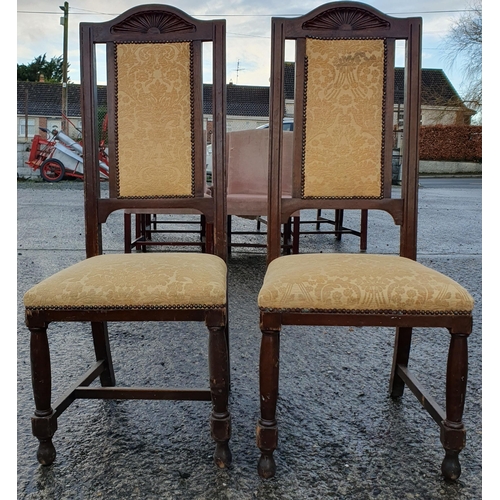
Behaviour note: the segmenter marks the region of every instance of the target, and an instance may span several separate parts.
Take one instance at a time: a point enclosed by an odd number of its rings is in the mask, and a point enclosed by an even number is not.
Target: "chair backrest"
[[[311,208],[378,209],[387,210],[401,227],[401,255],[416,259],[416,232],[418,157],[418,136],[420,116],[420,74],[421,18],[392,18],[367,5],[356,2],[336,2],[323,5],[299,18],[272,18],[272,46],[270,114],[270,193],[268,227],[268,256],[269,262],[280,255],[280,224],[297,210]],[[391,199],[395,56],[397,39],[404,41],[406,50],[405,81],[402,194],[400,199]],[[295,40],[295,72],[294,129],[292,199],[280,197],[283,141],[282,122],[285,111],[285,40]]]
[[[214,253],[226,258],[225,157],[225,122],[226,100],[225,71],[225,20],[200,21],[173,7],[153,4],[132,8],[111,21],[100,23],[80,23],[81,54],[81,74],[87,250],[88,257],[102,253],[101,225],[112,211],[124,209],[166,209],[196,209],[205,215],[207,224],[214,224]],[[109,194],[105,198],[100,190],[98,124],[100,111],[97,96],[97,53],[101,46],[105,51],[106,66],[109,168]],[[212,51],[212,99],[213,127],[212,146],[213,180],[212,196],[207,196],[205,189],[205,143],[203,105],[203,51],[209,46]]]
[[[226,146],[227,162],[228,195],[248,195],[267,196],[268,189],[269,139],[269,129],[250,129],[248,130],[234,131],[227,134]],[[291,169],[293,141],[293,134],[286,130],[283,134],[284,147],[283,170],[283,196],[291,196]]]

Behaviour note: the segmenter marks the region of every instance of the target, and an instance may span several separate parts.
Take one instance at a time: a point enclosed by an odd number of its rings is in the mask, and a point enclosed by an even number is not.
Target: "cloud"
[[[319,6],[321,2],[309,0],[284,2],[276,0],[213,0],[209,1],[191,0],[171,1],[172,5],[200,19],[227,18],[227,79],[242,85],[268,85],[270,64],[270,34],[271,16],[301,15]],[[28,63],[38,56],[44,54],[49,58],[63,54],[63,28],[60,23],[62,1],[17,0],[17,63]],[[417,3],[406,4],[392,0],[371,0],[370,5],[391,15],[420,16],[424,17],[424,62],[432,67],[446,67],[446,62],[439,59],[443,52],[439,48],[440,37],[445,33],[452,18],[457,17],[460,13],[439,11],[454,11],[468,7],[468,0],[421,0]],[[69,7],[68,58],[70,65],[70,81],[79,82],[79,33],[78,26],[80,22],[105,22],[139,4],[134,0],[117,0],[105,3],[100,0],[71,0]],[[293,54],[287,52],[287,59],[293,58]],[[402,53],[398,52],[398,57],[402,64]],[[240,70],[237,74],[238,61]]]

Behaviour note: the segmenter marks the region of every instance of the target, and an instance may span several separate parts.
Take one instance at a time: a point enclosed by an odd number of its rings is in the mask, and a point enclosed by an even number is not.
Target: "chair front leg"
[[[39,447],[37,453],[37,458],[40,464],[45,465],[51,465],[54,461],[57,454],[52,442],[52,438],[57,428],[57,420],[51,406],[51,372],[49,348],[46,327],[30,328],[31,336],[30,345],[31,367],[32,384],[35,404],[36,408],[32,421],[32,430],[33,434],[39,441]]]
[[[228,410],[229,388],[229,359],[227,335],[225,326],[212,326],[208,325],[209,331],[209,366],[210,386],[212,403],[211,426],[211,434],[213,439],[216,443],[216,449],[214,455],[214,461],[219,468],[224,468],[230,466],[232,459],[232,455],[228,445],[231,434],[231,418]]]
[[[467,334],[452,334],[448,357],[446,384],[446,419],[442,422],[441,429],[441,441],[445,450],[445,457],[442,463],[441,470],[446,479],[454,480],[458,479],[461,473],[461,468],[458,456],[461,450],[465,447],[466,433],[462,418],[464,408],[465,400],[468,367]]]
[[[276,467],[273,453],[277,446],[278,434],[276,416],[276,411],[278,395],[279,379],[279,350],[280,332],[275,330],[268,330],[262,329],[262,338],[260,356],[259,379],[260,377],[260,400],[261,416],[258,422],[256,436],[257,434],[257,445],[261,452],[261,454],[258,464],[258,472],[260,476],[266,479],[275,476]]]

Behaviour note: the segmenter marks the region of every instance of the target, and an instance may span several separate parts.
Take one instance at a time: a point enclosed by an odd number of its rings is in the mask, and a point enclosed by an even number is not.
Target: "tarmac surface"
[[[475,299],[474,329],[469,341],[469,373],[464,421],[467,431],[467,444],[461,455],[462,475],[456,483],[445,482],[439,471],[444,455],[437,426],[408,389],[400,401],[393,401],[388,394],[394,331],[388,328],[336,328],[284,327],[280,359],[279,446],[275,454],[278,474],[267,482],[258,476],[256,466],[259,453],[255,443],[255,427],[259,413],[258,364],[260,342],[259,315],[256,299],[265,270],[265,249],[233,248],[229,261],[229,309],[231,344],[231,397],[233,466],[227,470],[218,470],[212,461],[213,445],[209,430],[209,402],[127,401],[75,401],[58,420],[58,429],[53,439],[58,455],[53,465],[43,468],[36,460],[37,440],[32,436],[30,418],[34,410],[29,364],[29,332],[24,323],[23,294],[40,280],[84,258],[83,183],[69,180],[56,184],[18,181],[18,206],[17,479],[17,499],[303,499],[478,499],[482,497],[482,363],[481,338],[482,316],[481,179],[422,179],[419,194],[419,261],[452,277],[468,289]],[[110,324],[110,339],[118,385],[184,385],[186,379],[195,386],[207,386],[206,350],[207,337],[204,325],[159,323]],[[89,325],[79,324],[52,324],[49,329],[55,398],[94,361]],[[416,329],[410,366],[438,402],[444,405],[444,381],[449,334],[446,330]],[[369,212],[368,253],[394,253],[398,247],[398,230],[387,213]],[[300,252],[359,251],[359,237],[345,234],[339,243],[330,235],[302,235]],[[123,214],[112,214],[104,231],[104,252],[123,252]],[[345,226],[359,229],[359,212],[346,210]],[[233,229],[255,228],[255,221],[233,218]],[[302,213],[303,220],[315,213]],[[395,197],[401,188],[393,186]]]

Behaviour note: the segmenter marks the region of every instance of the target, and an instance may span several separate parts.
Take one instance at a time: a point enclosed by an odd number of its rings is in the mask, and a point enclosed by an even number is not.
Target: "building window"
[[[19,122],[19,131],[18,135],[22,137],[26,137],[26,119],[20,117]],[[28,137],[33,137],[35,134],[35,119],[29,119],[27,120],[28,128]]]
[[[401,130],[403,128],[404,124],[404,111],[398,111],[398,126]]]

